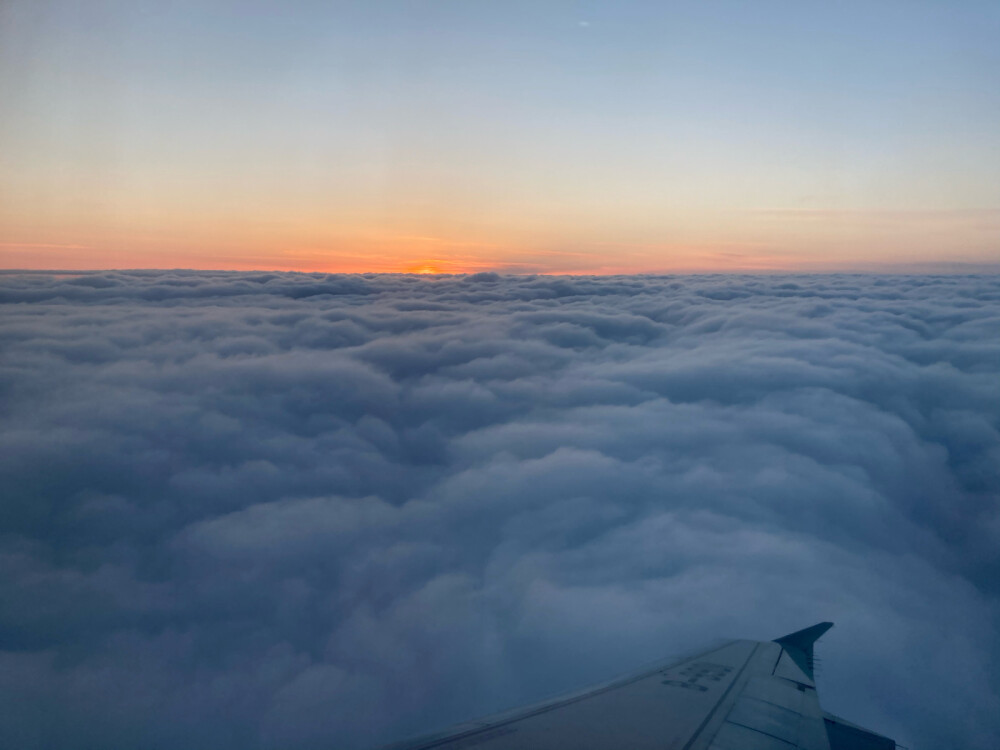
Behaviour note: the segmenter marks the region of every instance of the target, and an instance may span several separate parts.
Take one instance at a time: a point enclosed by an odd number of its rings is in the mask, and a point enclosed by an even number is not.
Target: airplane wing
[[[833,625],[826,621],[767,643],[739,639],[686,658],[572,695],[454,727],[446,732],[388,746],[382,750],[621,750],[888,750],[895,750],[896,742],[821,711],[814,682],[813,643]]]

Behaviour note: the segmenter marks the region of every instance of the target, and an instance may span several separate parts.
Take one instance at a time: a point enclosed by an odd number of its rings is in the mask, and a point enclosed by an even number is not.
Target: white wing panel
[[[517,713],[468,725],[446,735],[394,746],[393,750],[456,750],[469,747],[485,750],[618,750],[624,747],[634,750],[683,750],[705,730],[711,718],[729,707],[735,695],[734,686],[743,684],[743,673],[760,645],[750,641],[737,641],[664,669],[660,669],[580,695]]]

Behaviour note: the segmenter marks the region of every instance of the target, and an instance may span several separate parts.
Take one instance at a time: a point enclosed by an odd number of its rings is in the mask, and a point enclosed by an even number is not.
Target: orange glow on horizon
[[[346,231],[339,235],[319,228],[308,231],[309,237],[283,237],[281,232],[250,234],[217,230],[212,236],[193,231],[162,234],[132,232],[109,236],[112,232],[60,230],[52,226],[45,231],[25,231],[0,238],[0,268],[47,271],[134,269],[165,269],[438,275],[490,272],[512,275],[572,275],[825,272],[879,270],[932,263],[936,259],[930,251],[918,252],[914,242],[902,249],[898,238],[881,246],[881,256],[865,257],[859,249],[846,249],[838,236],[811,238],[809,253],[800,248],[808,243],[800,235],[772,239],[749,231],[747,241],[644,241],[634,236],[619,242],[608,240],[608,232],[587,238],[575,237],[570,233],[531,233],[499,235],[491,243],[483,232],[462,240],[457,234],[438,236]],[[953,259],[958,264],[997,264],[987,253],[971,252]]]
[[[349,273],[396,273],[422,275],[470,274],[487,271],[505,274],[572,275],[597,275],[651,273],[749,272],[792,270],[792,265],[764,252],[725,253],[717,249],[685,246],[662,246],[651,252],[621,246],[583,248],[579,251],[501,248],[484,254],[462,254],[416,257],[405,249],[394,252],[363,248],[350,252],[312,248],[273,250],[261,247],[241,251],[234,248],[218,248],[211,253],[182,248],[173,251],[149,248],[140,253],[80,244],[0,243],[0,268],[35,270],[169,269]]]

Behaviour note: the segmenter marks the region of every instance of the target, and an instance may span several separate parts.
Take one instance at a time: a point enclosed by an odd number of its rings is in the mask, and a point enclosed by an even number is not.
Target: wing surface
[[[565,750],[755,750],[831,750],[827,727],[830,721],[820,708],[812,673],[812,642],[830,627],[827,622],[771,642],[739,640],[583,692],[455,727],[447,732],[389,746],[383,750]]]

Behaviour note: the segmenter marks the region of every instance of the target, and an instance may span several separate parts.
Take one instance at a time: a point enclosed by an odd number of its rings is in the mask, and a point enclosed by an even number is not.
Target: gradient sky
[[[3,0],[0,17],[0,267],[45,268],[169,267],[349,271],[500,271],[573,273],[752,270],[913,269],[1000,263],[1000,6],[994,2],[689,2],[274,2],[207,0],[192,2]]]

